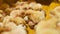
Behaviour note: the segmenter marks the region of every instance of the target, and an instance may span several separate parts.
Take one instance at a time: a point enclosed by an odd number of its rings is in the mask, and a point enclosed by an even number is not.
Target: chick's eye
[[[27,8],[22,8],[25,10],[27,10]]]
[[[29,9],[32,9],[30,6]]]
[[[24,27],[26,25],[21,25]]]
[[[21,25],[25,28],[27,27],[25,24]]]

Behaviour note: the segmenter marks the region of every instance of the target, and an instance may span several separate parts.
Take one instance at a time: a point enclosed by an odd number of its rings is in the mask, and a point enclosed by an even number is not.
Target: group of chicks
[[[34,29],[36,34],[60,34],[60,15],[59,17],[60,13],[59,11],[60,11],[59,8],[60,10],[60,7],[57,7],[51,11],[50,10],[50,14],[48,14],[52,17],[51,18],[47,20],[45,19],[46,17],[46,11],[42,9],[42,5],[40,3],[32,2],[31,3],[25,2],[20,2],[18,1],[15,5],[17,6],[13,7],[7,7],[6,9],[2,10],[0,10],[0,34],[28,34],[27,28],[28,26],[32,29]]]
[[[18,1],[15,5],[17,6],[13,7],[9,7],[9,6],[3,10],[0,10],[0,34],[28,34],[27,28],[28,26],[32,29],[35,29],[35,25],[39,23],[38,22],[42,21],[40,20],[45,20],[45,12],[46,11],[42,10],[42,5],[38,3],[34,2],[29,3],[27,2],[20,2]],[[5,3],[3,6],[6,5]]]

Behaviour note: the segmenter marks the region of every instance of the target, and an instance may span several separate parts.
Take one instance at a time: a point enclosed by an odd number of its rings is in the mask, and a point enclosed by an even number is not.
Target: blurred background
[[[23,1],[34,2],[34,1],[38,3],[40,3],[44,5],[48,5],[52,2],[58,2],[59,4],[60,0],[0,0],[0,6],[2,3],[6,3],[11,4],[18,2],[16,1]]]

